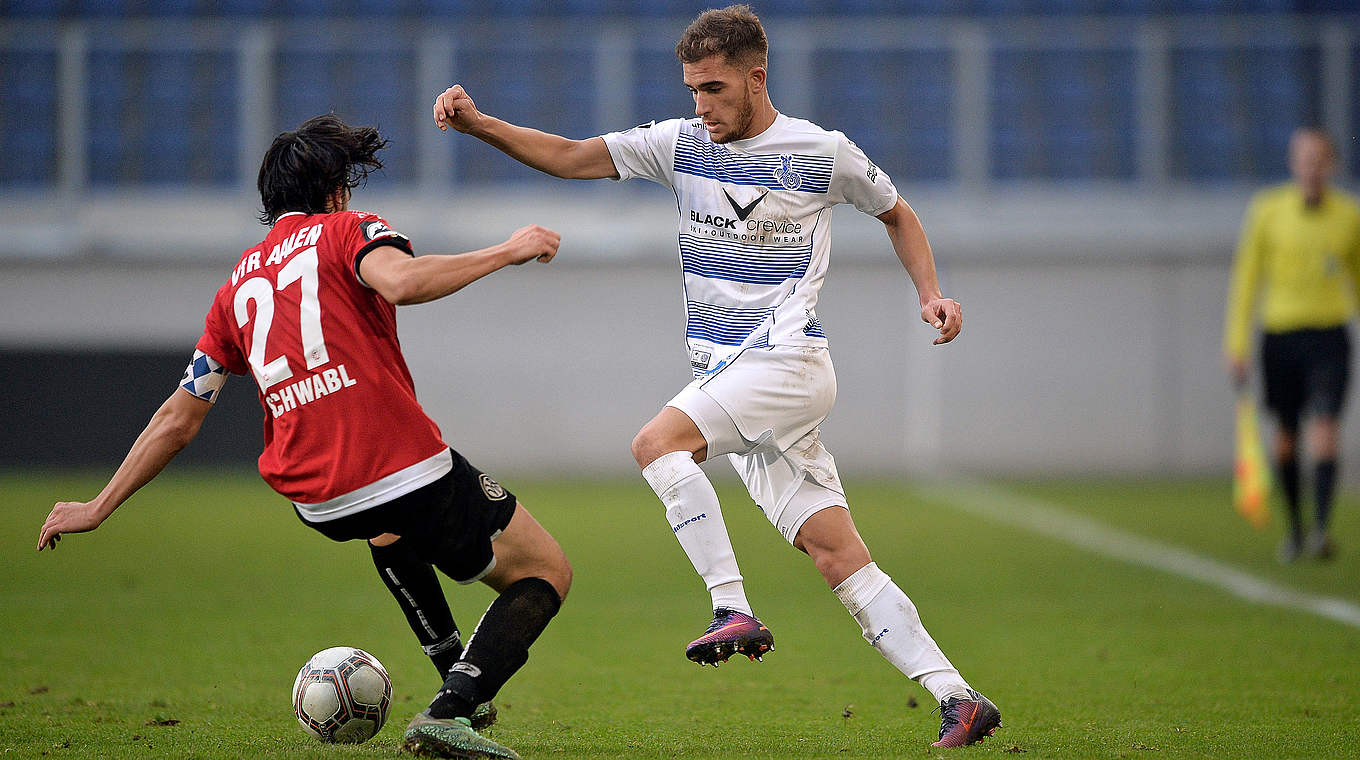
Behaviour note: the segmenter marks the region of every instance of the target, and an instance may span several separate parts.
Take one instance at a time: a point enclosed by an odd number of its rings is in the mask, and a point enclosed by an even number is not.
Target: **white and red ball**
[[[342,646],[329,648],[315,654],[300,670],[294,684],[293,703],[298,721],[308,733],[327,743],[360,743],[372,737],[384,726],[389,710],[392,692],[391,681],[381,663],[370,654],[360,649]]]

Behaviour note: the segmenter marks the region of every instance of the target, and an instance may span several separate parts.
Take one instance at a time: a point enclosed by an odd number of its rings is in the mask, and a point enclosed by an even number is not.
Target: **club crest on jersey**
[[[479,483],[487,498],[493,501],[501,500],[507,497],[507,493],[503,486],[486,474],[482,474],[479,479]]]
[[[793,155],[786,153],[780,155],[781,167],[774,170],[774,175],[784,189],[791,190],[796,190],[801,187],[803,179],[801,175],[793,167]]]
[[[380,220],[371,220],[363,223],[362,228],[363,235],[366,241],[371,241],[380,237],[391,236],[397,234]]]

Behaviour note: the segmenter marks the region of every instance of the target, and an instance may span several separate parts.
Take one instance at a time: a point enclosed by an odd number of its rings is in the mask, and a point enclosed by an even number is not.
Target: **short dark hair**
[[[722,55],[728,63],[748,68],[756,66],[767,66],[768,42],[760,20],[748,5],[740,4],[718,9],[706,10],[693,20],[686,29],[676,47],[676,54],[682,63],[694,63],[715,55]]]
[[[301,124],[296,131],[283,132],[276,137],[264,156],[257,182],[263,207],[259,218],[263,224],[273,224],[284,212],[299,211],[310,214],[325,212],[328,199],[339,188],[353,189],[360,186],[371,172],[382,168],[382,163],[375,155],[389,142],[381,138],[376,128],[367,126],[351,127],[332,113],[311,118]]]

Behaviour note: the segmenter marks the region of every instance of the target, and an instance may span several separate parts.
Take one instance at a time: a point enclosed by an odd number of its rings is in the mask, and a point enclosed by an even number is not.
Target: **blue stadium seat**
[[[1148,15],[1166,12],[1169,0],[1109,0],[1109,13],[1113,15]]]
[[[212,14],[226,16],[239,17],[245,19],[251,19],[268,17],[275,6],[286,6],[282,3],[272,3],[267,0],[223,0],[214,4]]]
[[[278,106],[279,130],[291,130],[307,118],[327,111],[334,106],[329,91],[331,79],[328,65],[329,59],[324,54],[308,51],[295,51],[285,48],[279,51],[275,72],[276,89],[273,97]]]
[[[135,0],[72,0],[69,5],[71,11],[77,15],[99,18],[118,17],[130,15],[135,9]]]
[[[688,19],[694,17],[707,8],[721,5],[717,2],[704,2],[704,0],[674,0],[670,2],[649,2],[645,0],[638,0],[633,7],[633,14],[642,17],[656,17],[670,19]]]
[[[1177,13],[1200,14],[1266,13],[1283,13],[1295,10],[1293,0],[1172,0],[1171,11]]]
[[[124,70],[124,54],[97,47],[91,50],[88,68],[89,80],[89,113],[98,114],[97,127],[87,131],[90,181],[97,184],[111,184],[116,181],[123,152],[125,126],[121,117],[123,105],[130,101],[125,92],[127,82]]]
[[[195,0],[141,0],[140,7],[135,10],[141,14],[158,18],[169,18],[207,15],[204,8]]]
[[[952,111],[951,58],[939,52],[869,52],[836,50],[817,53],[813,60],[814,93],[812,114],[792,114],[809,118],[826,128],[842,130],[861,147],[865,154],[901,182],[946,178],[953,172],[950,121]]]
[[[1040,52],[1001,51],[993,56],[993,89],[990,98],[993,116],[993,133],[990,140],[994,173],[1001,178],[1038,177],[1073,179],[1131,178],[1135,172],[1133,111],[1135,55],[1132,51],[1055,50]]]
[[[415,92],[414,55],[411,51],[401,51],[394,57],[372,58],[356,58],[348,73],[349,77],[342,85],[347,92],[343,116],[360,123],[376,125],[391,144],[383,153],[384,170],[370,178],[370,186],[377,187],[415,183],[416,137],[413,130],[417,116],[407,106],[422,99],[423,93]]]
[[[689,118],[693,116],[693,100],[681,82],[681,66],[671,51],[637,50],[635,54],[633,70],[635,85],[633,98],[636,110],[629,120],[634,123],[673,118]],[[634,124],[601,125],[605,130],[624,129]]]
[[[772,17],[781,15],[800,16],[807,15],[818,10],[818,4],[813,0],[768,0],[767,2],[761,3],[756,8],[757,13],[764,17]],[[831,10],[823,3],[822,10]]]
[[[278,15],[293,17],[330,17],[335,15],[334,0],[289,0],[285,3],[277,6]]]
[[[1320,110],[1314,77],[1319,65],[1316,50],[1292,51],[1285,49],[1247,49],[1174,51],[1173,56],[1173,154],[1179,175],[1200,180],[1270,180],[1284,175],[1283,151],[1288,131],[1295,125],[1316,119]]]
[[[1001,17],[1010,16],[1025,15],[1031,11],[1026,0],[972,0],[972,13],[984,16],[996,16]]]
[[[147,179],[156,182],[187,183],[190,152],[189,120],[194,93],[193,80],[193,57],[188,51],[156,52],[146,56],[142,64],[144,72],[143,93],[146,111],[140,144],[140,161],[145,170]]]
[[[633,0],[564,0],[556,5],[564,10],[564,15],[574,17],[590,19],[601,19],[623,15],[633,15],[636,9]]]
[[[39,19],[48,19],[60,16],[65,4],[62,0],[11,0],[5,13],[16,18]]]
[[[1352,178],[1360,178],[1360,141],[1353,141],[1349,150],[1351,161],[1350,174]],[[1351,103],[1350,124],[1355,125],[1353,129],[1360,131],[1360,97],[1351,97]],[[1351,51],[1349,71],[1360,72],[1360,46],[1354,46]],[[1360,79],[1360,73],[1353,75]]]
[[[582,85],[594,79],[594,58],[589,40],[582,40],[579,47],[553,49],[524,47],[521,40],[485,40],[482,44],[502,49],[517,62],[514,67],[503,66],[503,57],[488,56],[482,47],[462,46],[456,51],[455,70],[460,80],[477,83],[474,95],[487,110],[514,122],[542,128],[574,138],[588,137],[604,131],[629,128],[632,124],[597,125],[593,88]],[[548,180],[495,151],[469,141],[462,141],[457,147],[456,171],[459,182],[478,184],[496,181],[525,182],[543,182]],[[535,72],[535,77],[524,76],[525,71]],[[666,118],[664,114],[646,118]]]
[[[444,18],[460,17],[469,13],[472,4],[470,0],[419,0],[417,13],[427,16],[434,16]]]
[[[55,90],[56,56],[49,53],[35,53],[26,51],[21,53],[0,52],[0,102],[6,103],[6,107],[0,114],[0,149],[11,158],[4,173],[0,174],[0,185],[50,185],[56,180],[56,96]]]
[[[823,11],[846,15],[893,15],[897,14],[928,15],[947,14],[960,11],[966,0],[946,0],[942,2],[931,2],[927,0],[903,0],[899,2],[892,0],[830,0],[825,3],[819,3],[814,0],[806,10],[815,14]]]
[[[1171,111],[1172,129],[1171,149],[1174,175],[1193,180],[1221,180],[1231,175],[1231,158],[1235,145],[1235,138],[1229,125],[1233,122],[1231,86],[1221,57],[1201,51],[1173,51],[1172,107]]]
[[[350,14],[363,18],[372,18],[376,17],[393,18],[407,17],[419,14],[419,3],[415,0],[352,0]]]

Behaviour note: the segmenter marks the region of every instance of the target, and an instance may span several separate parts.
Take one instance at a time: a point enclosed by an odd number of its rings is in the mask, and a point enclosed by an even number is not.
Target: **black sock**
[[[561,600],[553,586],[542,578],[526,578],[513,583],[503,591],[487,610],[470,639],[461,661],[455,665],[429,708],[430,715],[437,718],[469,717],[475,705],[490,700],[513,674],[528,661],[528,648],[539,636],[560,607]]]
[[[1296,540],[1300,538],[1302,529],[1299,500],[1300,494],[1300,477],[1299,466],[1297,457],[1292,457],[1287,460],[1277,464],[1280,481],[1287,508],[1287,515],[1289,522],[1290,536]]]
[[[1337,463],[1335,459],[1319,461],[1316,463],[1314,489],[1315,487],[1316,530],[1325,532],[1328,526],[1335,490]]]
[[[450,669],[461,657],[463,648],[459,632],[433,567],[419,559],[403,540],[381,547],[369,544],[374,564],[381,578],[400,606],[422,647],[438,671],[441,680],[447,677]]]

